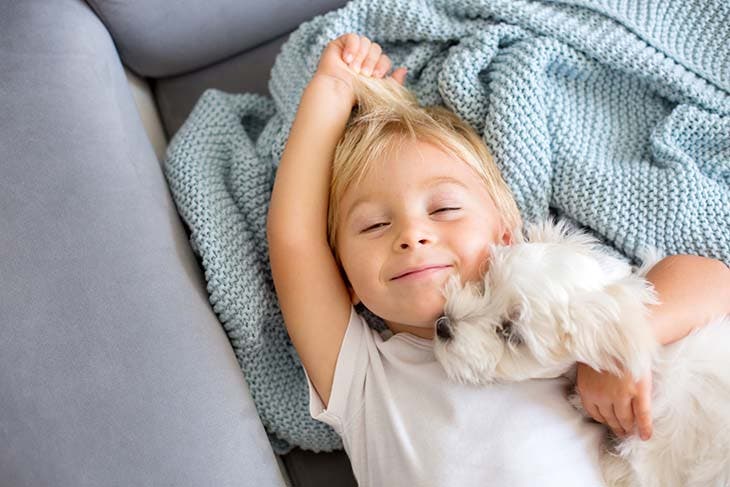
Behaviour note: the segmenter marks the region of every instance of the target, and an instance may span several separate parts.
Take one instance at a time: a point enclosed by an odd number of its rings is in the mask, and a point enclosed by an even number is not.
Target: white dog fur
[[[451,380],[474,384],[517,381],[565,375],[575,381],[575,362],[583,362],[595,369],[619,374],[621,366],[637,380],[651,370],[653,379],[652,410],[653,435],[647,442],[634,435],[621,440],[608,432],[602,457],[603,476],[610,487],[730,487],[730,317],[720,317],[671,346],[659,347],[647,324],[647,306],[658,301],[645,273],[659,260],[657,253],[646,253],[643,266],[634,272],[629,264],[602,251],[598,241],[586,233],[568,230],[564,224],[547,221],[527,227],[525,240],[508,246],[494,246],[483,282],[462,284],[458,276],[452,276],[445,288],[446,302],[444,316],[438,320],[433,351]],[[584,414],[578,397],[574,393],[570,400]]]

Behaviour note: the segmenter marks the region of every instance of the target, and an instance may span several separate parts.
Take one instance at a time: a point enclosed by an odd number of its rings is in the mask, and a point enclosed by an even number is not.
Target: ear
[[[511,230],[505,222],[502,222],[501,234],[499,238],[497,243],[503,245],[511,245],[516,243],[515,235],[513,230]]]

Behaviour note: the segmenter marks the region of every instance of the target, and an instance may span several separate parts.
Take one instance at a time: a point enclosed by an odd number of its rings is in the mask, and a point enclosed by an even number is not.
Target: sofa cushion
[[[271,68],[282,45],[288,38],[288,33],[263,44],[207,67],[177,76],[157,79],[151,81],[162,121],[169,141],[184,122],[202,93],[209,88],[215,88],[232,93],[240,93],[253,92],[269,96],[268,85]]]
[[[309,0],[305,2],[293,0],[175,0],[87,0],[110,31],[125,64],[138,74],[147,77],[157,77],[170,76],[197,69],[231,56],[291,31],[301,22],[345,4],[345,0]]]
[[[109,33],[87,5],[79,0],[28,0],[0,2],[0,90],[3,112],[0,122],[0,441],[0,483],[4,487],[52,485],[58,487],[126,485],[223,486],[283,486],[283,480],[231,346],[209,304],[202,275],[192,253],[154,153],[145,134]]]
[[[156,156],[159,161],[164,160],[165,152],[167,145],[167,140],[158,109],[149,84],[145,79],[138,76],[125,67],[124,71],[138,111],[143,125],[150,141],[155,151]]]

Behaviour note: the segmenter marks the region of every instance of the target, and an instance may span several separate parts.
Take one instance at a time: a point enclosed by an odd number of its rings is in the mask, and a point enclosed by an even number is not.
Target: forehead
[[[356,184],[352,184],[344,193],[340,203],[343,216],[347,215],[361,203],[385,196],[401,196],[412,190],[424,189],[443,184],[451,184],[470,190],[481,190],[483,186],[476,172],[464,161],[443,151],[434,145],[421,141],[409,142],[401,146],[391,155],[374,161]]]
[[[400,182],[417,181],[443,175],[450,175],[456,179],[464,178],[469,180],[475,176],[474,171],[462,160],[449,154],[435,145],[419,140],[405,141],[384,157],[373,161],[369,168],[363,176],[361,182],[381,184],[383,180],[391,180],[396,177]]]

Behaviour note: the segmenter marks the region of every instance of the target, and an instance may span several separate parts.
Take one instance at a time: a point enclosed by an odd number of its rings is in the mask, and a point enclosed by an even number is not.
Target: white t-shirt
[[[326,410],[309,377],[310,416],[331,426],[341,436],[359,487],[458,487],[481,486],[508,487],[590,487],[603,485],[598,464],[599,443],[603,432],[602,427],[582,418],[566,401],[567,382],[562,379],[537,380],[511,385],[470,386],[450,381],[435,358],[431,341],[408,333],[398,333],[386,340],[376,331],[370,328],[353,308],[337,361],[329,405]]]

